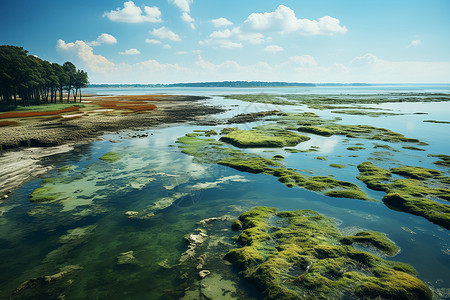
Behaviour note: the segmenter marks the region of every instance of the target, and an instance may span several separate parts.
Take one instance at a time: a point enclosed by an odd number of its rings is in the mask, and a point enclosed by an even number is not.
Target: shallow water
[[[167,268],[177,264],[182,253],[187,249],[184,237],[198,228],[197,222],[206,218],[227,215],[234,217],[256,205],[272,206],[282,210],[311,209],[335,219],[341,230],[351,232],[358,228],[384,232],[403,250],[391,259],[408,263],[415,267],[419,273],[418,277],[440,292],[450,289],[450,232],[420,217],[392,210],[380,202],[333,198],[299,188],[288,188],[271,176],[246,173],[222,166],[196,163],[190,156],[181,153],[175,142],[177,138],[198,129],[214,129],[218,131],[226,126],[196,126],[184,124],[165,128],[147,130],[148,137],[131,138],[132,131],[105,135],[101,141],[78,146],[72,152],[53,156],[44,163],[58,167],[73,165],[68,172],[53,171],[42,178],[28,183],[14,192],[6,203],[1,204],[0,235],[0,299],[6,299],[24,281],[41,276],[55,274],[63,265],[79,265],[83,267],[71,283],[57,291],[57,295],[64,293],[67,299],[165,299],[183,283],[179,268]],[[327,110],[315,110],[299,107],[249,103],[214,96],[205,103],[219,103],[231,110],[214,117],[227,118],[239,113],[276,109],[283,111],[312,111],[325,118],[342,117],[341,124],[365,124],[386,128],[429,143],[422,151],[402,149],[401,144],[355,139],[349,140],[342,136],[324,137],[311,135],[311,140],[295,147],[302,150],[315,146],[319,147],[317,152],[289,153],[281,149],[246,149],[269,158],[276,154],[285,156],[284,164],[307,174],[332,175],[337,179],[355,183],[374,199],[381,200],[385,193],[368,189],[355,177],[359,174],[356,167],[360,162],[375,160],[379,166],[388,168],[400,165],[411,165],[437,169],[449,174],[448,169],[433,164],[437,159],[426,154],[450,154],[448,147],[450,137],[449,124],[423,123],[427,119],[449,121],[450,103],[384,104],[375,106],[404,113],[427,112],[428,115],[405,114],[407,115],[373,117],[335,114]],[[240,278],[231,266],[224,266],[219,259],[209,267],[221,268],[222,283],[232,285],[240,299],[258,298],[258,294],[250,284]],[[29,196],[42,182],[43,178],[59,178],[53,187],[68,198],[61,203],[30,203]],[[170,93],[211,95],[228,94],[230,89],[179,89]],[[104,89],[90,92],[132,94],[160,93],[153,89],[119,90]],[[156,214],[144,220],[130,219],[124,214],[130,211],[146,211]],[[133,250],[134,264],[118,265],[118,255]],[[113,151],[122,155],[119,161],[111,163],[98,160],[102,155]],[[398,87],[403,92],[446,90],[446,86],[409,89]],[[306,89],[276,89],[276,93],[303,93]],[[265,123],[258,121],[252,123],[231,125],[246,129]],[[350,151],[345,148],[361,142],[366,150]],[[233,234],[225,224],[223,234],[232,243]],[[374,144],[387,144],[399,152],[380,148],[374,148]],[[347,168],[339,169],[330,167],[331,163],[344,164]],[[382,87],[377,90],[385,93],[390,88]],[[314,159],[318,156],[327,157],[326,161]],[[236,89],[240,93],[247,93],[249,89]],[[357,88],[366,92],[374,88]],[[308,88],[308,94],[317,91]],[[323,88],[325,94],[331,88]]]

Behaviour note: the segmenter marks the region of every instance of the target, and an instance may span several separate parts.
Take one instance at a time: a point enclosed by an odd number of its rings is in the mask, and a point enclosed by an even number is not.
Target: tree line
[[[33,105],[38,105],[42,103],[57,103],[70,102],[70,96],[76,102],[78,96],[81,103],[81,88],[88,87],[88,74],[82,70],[77,70],[76,66],[70,62],[66,62],[62,65],[55,63],[48,62],[28,53],[28,51],[20,47],[5,45],[0,45],[0,104],[4,104],[16,106],[20,104],[24,106]]]

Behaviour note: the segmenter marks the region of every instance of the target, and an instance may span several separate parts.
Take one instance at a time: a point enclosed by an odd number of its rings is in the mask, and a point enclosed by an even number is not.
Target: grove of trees
[[[20,105],[24,106],[33,105],[38,105],[44,103],[57,103],[70,102],[70,96],[76,103],[77,95],[81,103],[81,88],[88,87],[88,74],[82,70],[77,70],[74,64],[70,62],[65,62],[62,66],[56,63],[52,63],[29,54],[21,47],[5,45],[0,45],[0,104],[12,105],[15,106]]]

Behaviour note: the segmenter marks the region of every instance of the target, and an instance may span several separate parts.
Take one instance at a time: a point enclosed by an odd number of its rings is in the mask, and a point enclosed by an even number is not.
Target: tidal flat
[[[204,109],[219,113],[164,127],[105,133],[96,141],[71,145],[65,152],[45,156],[38,166],[42,170],[20,187],[11,191],[0,203],[0,253],[5,259],[0,262],[0,299],[25,299],[298,299],[446,299],[450,297],[450,202],[450,179],[447,123],[423,122],[432,119],[445,121],[450,105],[447,93],[402,93],[363,95],[313,95],[285,93],[238,95],[239,89],[232,95],[213,96],[198,102],[204,107],[221,105],[221,109]],[[203,97],[218,94],[213,90],[195,92],[193,96]]]

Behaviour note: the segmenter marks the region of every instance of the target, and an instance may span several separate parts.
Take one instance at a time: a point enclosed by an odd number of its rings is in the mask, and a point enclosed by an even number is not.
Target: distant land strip
[[[275,82],[253,81],[222,81],[220,82],[205,82],[185,83],[163,84],[90,84],[89,87],[105,88],[106,87],[162,87],[166,88],[177,87],[305,87],[328,86],[369,86],[372,84],[360,83],[349,83],[345,84],[339,83],[329,83],[317,84],[309,83],[287,82]]]

